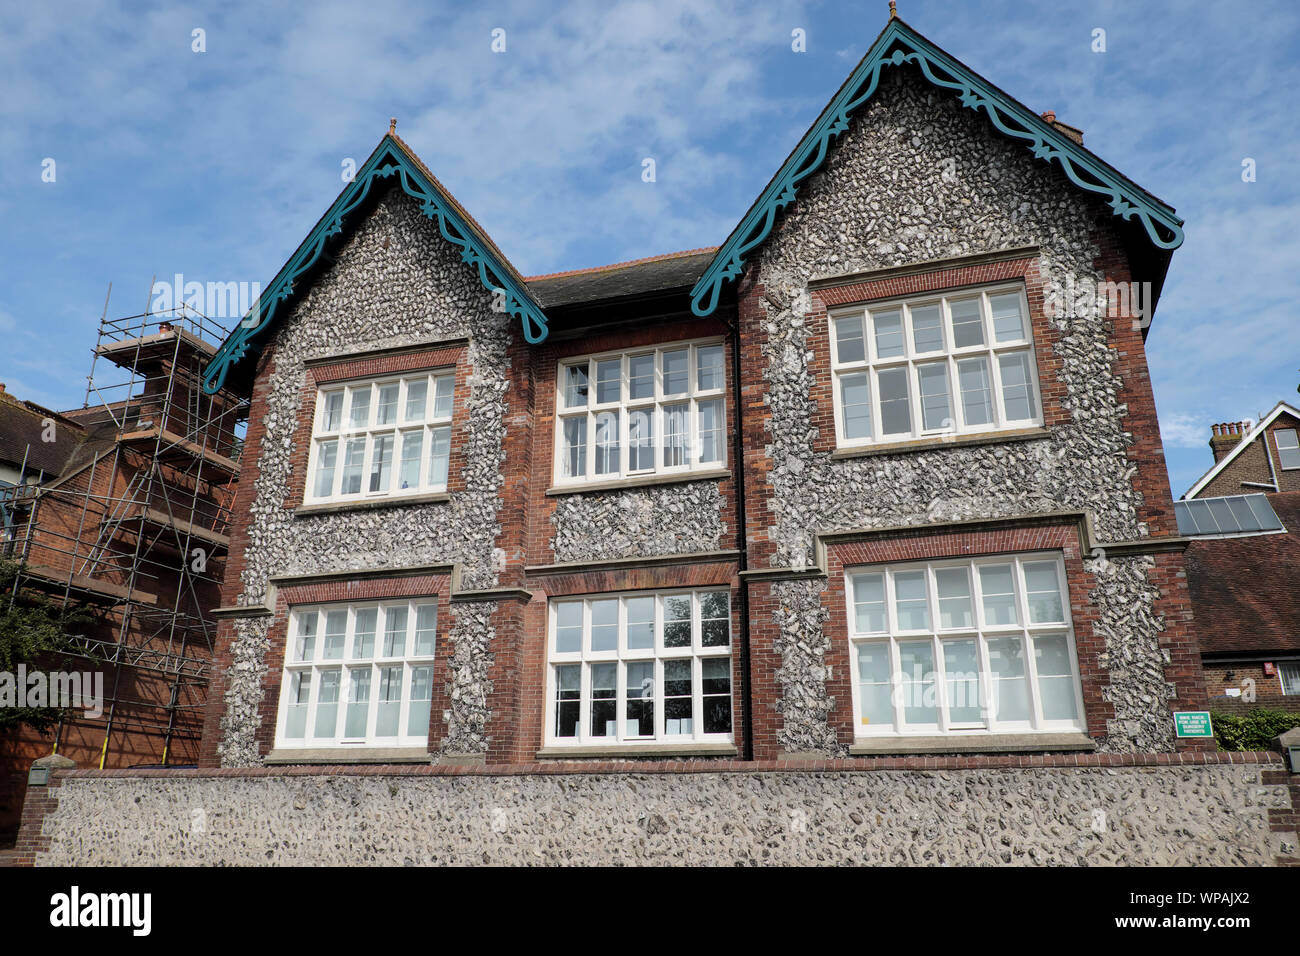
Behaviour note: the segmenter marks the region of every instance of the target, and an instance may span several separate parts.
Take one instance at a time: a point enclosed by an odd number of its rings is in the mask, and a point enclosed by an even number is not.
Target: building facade
[[[1300,712],[1300,441],[1300,410],[1282,401],[1256,423],[1223,423],[1214,425],[1209,443],[1215,462],[1176,505],[1181,532],[1192,537],[1185,558],[1211,706],[1224,712],[1244,713],[1256,708]]]
[[[1172,210],[1083,148],[1079,132],[1022,106],[894,18],[722,247],[525,279],[392,130],[207,368],[208,385],[251,392],[201,763],[237,767],[284,763],[843,757],[906,753],[1167,752],[1206,745],[1175,739],[1171,712],[1205,704],[1199,652],[1143,347],[1151,310],[1182,229]],[[1141,309],[1128,290],[1151,289]]]

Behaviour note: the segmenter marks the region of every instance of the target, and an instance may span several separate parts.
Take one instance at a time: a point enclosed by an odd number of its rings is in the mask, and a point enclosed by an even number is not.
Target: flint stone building
[[[1214,747],[1175,738],[1171,711],[1203,707],[1206,693],[1144,350],[1150,315],[1182,228],[1172,209],[1085,148],[1081,132],[1018,103],[895,18],[722,246],[527,279],[391,130],[207,368],[208,385],[252,391],[202,755],[202,766],[408,762],[517,764],[548,760],[873,758],[880,755],[1030,752],[1136,754]],[[1115,294],[1149,282],[1145,310]]]

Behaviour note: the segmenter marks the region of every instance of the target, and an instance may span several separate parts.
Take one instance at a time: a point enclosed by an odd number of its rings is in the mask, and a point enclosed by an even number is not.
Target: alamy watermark
[[[1055,317],[1131,319],[1135,330],[1150,327],[1154,302],[1152,282],[1118,282],[1108,281],[1098,282],[1087,277],[1079,279],[1069,274],[1064,282],[1053,280],[1045,286],[1044,299],[1048,312]]]
[[[95,719],[103,714],[104,692],[104,676],[102,672],[57,672],[28,671],[26,665],[19,664],[16,672],[0,671],[0,708],[43,708],[82,709],[87,718]]]
[[[210,282],[186,281],[182,273],[176,273],[171,281],[163,280],[155,282],[151,291],[150,311],[158,313],[167,312],[184,306],[197,311],[206,317],[216,319],[221,318],[240,319],[249,313],[251,307],[258,302],[261,291],[261,283],[240,281]]]

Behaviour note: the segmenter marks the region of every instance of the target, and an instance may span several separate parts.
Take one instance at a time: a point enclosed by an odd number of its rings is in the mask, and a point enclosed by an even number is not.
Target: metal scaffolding
[[[93,633],[72,636],[68,653],[108,668],[99,767],[107,766],[114,733],[158,740],[147,747],[164,766],[181,741],[191,751],[198,740],[215,639],[215,623],[209,614],[218,603],[248,401],[227,389],[210,396],[202,391],[202,370],[228,332],[226,328],[183,304],[169,311],[101,320],[82,410],[63,413],[62,418],[85,431],[83,441],[62,475],[53,480],[1,490],[12,519],[0,555],[19,564],[10,602],[25,588],[42,592],[63,608],[73,603],[95,608],[104,626]],[[59,725],[56,748],[67,727]]]

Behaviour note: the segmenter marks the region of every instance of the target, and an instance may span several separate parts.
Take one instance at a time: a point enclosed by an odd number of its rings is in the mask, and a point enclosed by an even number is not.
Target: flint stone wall
[[[1266,810],[1290,805],[1285,785],[1261,785],[1258,766],[1209,765],[1160,768],[831,772],[611,773],[551,775],[306,775],[106,777],[69,775],[57,789],[58,806],[43,822],[50,849],[37,857],[37,865],[141,865],[663,864],[1125,865],[1268,865],[1278,853],[1295,853],[1295,834],[1269,833]]]
[[[395,188],[390,190],[339,253],[335,264],[296,304],[274,336],[274,362],[249,524],[249,542],[237,605],[263,601],[269,576],[461,562],[463,589],[495,587],[503,557],[496,549],[501,475],[511,317],[491,310],[491,295],[411,198]],[[370,511],[295,516],[287,506],[305,360],[351,352],[459,338],[469,337],[470,386],[464,445],[463,489],[448,502]],[[258,763],[256,742],[270,618],[258,618],[237,624],[219,750],[223,766],[251,766]],[[485,678],[490,660],[464,661],[463,647],[482,657],[493,635],[482,604],[452,605],[454,658],[461,666],[452,665],[450,735],[441,748],[473,754],[485,750],[482,730],[490,684]]]
[[[811,383],[810,280],[1031,245],[1039,246],[1043,286],[1086,287],[1105,278],[1094,266],[1100,251],[1093,233],[1098,217],[1107,218],[1099,200],[1079,191],[1055,168],[1032,157],[1024,145],[999,136],[983,115],[962,107],[954,96],[931,87],[912,67],[886,71],[876,97],[858,113],[820,172],[811,178],[756,260],[766,313],[764,350],[771,489],[773,567],[809,567],[815,533],[1015,516],[1063,510],[1090,510],[1102,542],[1146,538],[1149,529],[1136,517],[1142,500],[1126,450],[1131,444],[1105,319],[1083,313],[1053,316],[1069,423],[1055,425],[1044,439],[919,451],[838,461],[816,448]],[[1106,563],[1093,596],[1107,608],[1103,624],[1112,683],[1105,692],[1118,711],[1099,747],[1112,753],[1174,749],[1165,702],[1173,693],[1164,676],[1156,589],[1146,583],[1144,560],[1137,558]],[[826,695],[819,656],[802,650],[811,641],[800,615],[778,614],[784,654],[783,676],[786,749],[811,737],[807,716],[850,704]]]
[[[555,531],[551,544],[557,562],[582,562],[683,554],[719,549],[726,531],[722,518],[723,501],[716,479],[644,488],[568,495],[559,499],[551,520]]]

